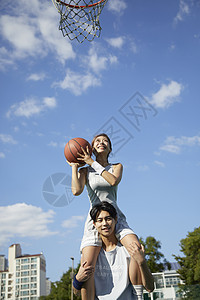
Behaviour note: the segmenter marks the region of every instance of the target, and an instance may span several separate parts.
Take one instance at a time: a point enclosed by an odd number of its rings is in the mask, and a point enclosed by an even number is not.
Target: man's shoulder
[[[126,248],[119,242],[118,242],[117,246],[116,244],[117,251],[123,252],[127,257],[131,257],[130,256]]]

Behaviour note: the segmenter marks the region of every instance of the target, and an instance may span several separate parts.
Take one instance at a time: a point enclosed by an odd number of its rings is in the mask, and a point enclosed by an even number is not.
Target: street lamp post
[[[71,257],[72,262],[72,266],[71,279],[71,300],[73,300],[73,284],[74,270],[74,257]]]

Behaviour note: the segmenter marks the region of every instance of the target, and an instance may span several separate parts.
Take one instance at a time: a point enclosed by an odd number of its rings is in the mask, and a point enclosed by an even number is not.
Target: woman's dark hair
[[[96,138],[102,136],[106,137],[109,143],[110,149],[112,152],[112,144],[110,139],[107,134],[103,133],[101,133],[95,136],[94,137],[91,143],[92,149],[93,149],[94,142]],[[108,155],[109,157],[109,154]]]
[[[102,210],[103,211],[107,211],[110,215],[112,218],[116,219],[117,215],[117,212],[113,205],[112,205],[106,201],[103,201],[98,204],[94,205],[90,212],[90,216],[95,223],[98,217]]]

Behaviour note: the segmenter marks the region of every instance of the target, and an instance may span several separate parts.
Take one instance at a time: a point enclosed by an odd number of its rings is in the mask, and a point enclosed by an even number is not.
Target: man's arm
[[[82,263],[77,274],[76,273],[75,278],[73,284],[73,290],[75,295],[79,295],[80,293],[81,287],[84,283],[86,281],[91,277],[94,272],[94,268],[93,266],[89,266],[85,267],[85,266],[87,263],[87,261],[86,261]],[[78,285],[74,283],[77,283],[78,280]]]
[[[130,265],[136,261],[138,265],[140,270],[142,283],[144,287],[148,292],[152,292],[154,289],[154,280],[152,275],[148,267],[147,263],[145,259],[145,254],[144,247],[142,244],[140,249],[136,243],[134,244],[136,245],[130,244],[127,250],[131,256],[131,260]],[[130,273],[130,270],[129,271]]]

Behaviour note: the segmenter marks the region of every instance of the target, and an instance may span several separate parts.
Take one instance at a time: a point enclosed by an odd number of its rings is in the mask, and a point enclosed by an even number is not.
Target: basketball
[[[73,163],[79,163],[81,164],[82,162],[76,159],[79,157],[77,153],[77,152],[82,153],[81,147],[85,149],[86,150],[87,145],[89,148],[90,155],[92,155],[92,148],[89,142],[86,140],[82,138],[73,138],[67,143],[64,149],[64,154],[68,162]]]

